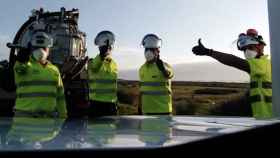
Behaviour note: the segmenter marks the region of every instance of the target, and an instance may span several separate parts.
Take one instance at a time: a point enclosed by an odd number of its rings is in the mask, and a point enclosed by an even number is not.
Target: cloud
[[[143,50],[145,49],[141,48],[137,48],[124,46],[123,46],[116,46],[115,51],[120,52],[122,54],[132,54],[136,53],[139,54],[143,54]]]
[[[246,73],[237,69],[227,66],[217,62],[197,62],[195,63],[188,63],[173,65],[172,67],[174,71],[174,76],[173,81],[191,81],[210,82],[240,82],[244,83],[249,82],[249,75]],[[133,69],[135,70],[121,70],[119,73],[119,78],[123,79],[132,80],[139,80],[138,73],[138,69]]]
[[[231,82],[249,82],[249,77],[246,73],[231,67],[223,65],[224,64],[219,63],[214,59],[207,56],[198,56],[191,54],[185,53],[178,55],[180,53],[167,53],[165,52],[161,54],[161,59],[170,64],[173,68],[175,74],[175,78],[172,80],[183,81],[208,81]],[[143,53],[143,49],[132,48],[128,47],[121,47],[115,50],[114,58],[117,62],[119,66],[119,77],[123,79],[134,80],[139,80],[138,75],[138,71],[140,67],[145,61]],[[234,52],[230,48],[225,51],[241,57],[244,55],[240,52]]]
[[[224,65],[218,62],[198,62],[196,63],[191,63],[174,65],[173,67],[175,75],[174,80],[181,81],[209,81],[228,82],[249,82],[249,76],[247,73],[232,67]]]
[[[120,70],[136,69],[140,67],[145,61],[143,53],[143,49],[123,46],[119,46],[114,49],[113,56],[116,61],[118,65]]]
[[[0,35],[0,60],[8,59],[9,54],[8,56],[9,49],[6,47],[6,44],[9,40],[10,39],[6,36]]]
[[[204,62],[209,62],[213,61],[213,59],[207,56],[198,56],[190,54],[184,53],[186,54],[181,55],[181,56],[177,54],[178,55],[169,55],[167,56],[161,55],[161,59],[168,63],[172,65],[187,63],[191,63]]]
[[[143,48],[139,48],[123,46],[119,46],[114,49],[113,56],[119,66],[119,70],[124,70],[139,69],[142,64],[145,63],[144,50]],[[207,62],[211,62],[215,61],[215,60],[209,57],[198,56],[192,55],[194,54],[183,53],[183,55],[180,55],[180,53],[167,53],[165,52],[160,54],[163,61],[168,63],[171,65],[181,64],[186,63],[190,63]]]

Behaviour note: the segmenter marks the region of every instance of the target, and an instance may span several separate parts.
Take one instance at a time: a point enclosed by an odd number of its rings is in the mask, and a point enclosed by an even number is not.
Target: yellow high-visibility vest
[[[26,145],[26,144],[38,142],[44,142],[49,141],[53,139],[58,135],[65,120],[60,118],[42,118],[22,117],[14,117],[13,120],[12,126],[9,132],[7,137],[8,141],[17,141],[22,143]]]
[[[24,64],[25,63],[16,62],[14,68],[15,74],[16,92],[16,96],[17,94],[15,109],[16,111],[32,113],[45,113],[43,114],[49,113],[51,117],[53,113],[57,112],[60,117],[67,117],[67,111],[65,101],[63,85],[60,75],[59,71],[56,66],[55,66],[50,63],[44,66],[39,63],[32,58],[28,62]]]
[[[271,118],[273,114],[272,111],[272,84],[271,65],[271,61],[269,60],[267,55],[266,55],[259,58],[249,59],[248,60],[250,67],[250,81],[251,79],[250,88],[250,100],[254,117],[257,118],[263,119],[267,118]]]
[[[165,142],[166,143],[171,139],[172,131],[169,123],[168,118],[146,118],[142,120],[141,119],[139,138],[139,140],[146,144],[146,146],[152,145],[153,146],[163,146]]]
[[[91,62],[90,60],[88,67],[90,87],[90,99],[92,100],[104,102],[115,103],[117,102],[117,80],[118,70],[116,62],[110,57],[109,56],[104,59],[104,61],[102,61],[100,56],[98,54]]]
[[[117,130],[116,123],[112,120],[108,121],[104,120],[104,122],[102,121],[89,121],[87,128],[87,132],[89,136],[88,138],[89,142],[90,143],[91,143],[98,146],[103,146],[107,144],[110,144],[114,139],[117,132]]]
[[[171,78],[173,77],[173,73],[171,68],[172,67],[165,63],[164,64],[166,68],[170,73],[170,78],[168,78],[164,77],[163,73],[159,70],[156,64],[157,63],[144,63],[146,64],[142,65],[139,71],[140,81],[141,100],[142,106],[142,110],[144,114],[153,113],[172,113],[172,101]]]

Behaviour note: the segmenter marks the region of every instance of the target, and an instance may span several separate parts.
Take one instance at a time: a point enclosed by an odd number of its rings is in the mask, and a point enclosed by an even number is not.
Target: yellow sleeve
[[[63,84],[60,74],[58,76],[57,94],[57,110],[59,114],[59,117],[64,118],[68,117],[67,116],[67,111],[65,99],[64,90]]]
[[[169,64],[165,63],[164,64],[164,65],[166,69],[166,71],[167,71],[169,75],[168,78],[171,79],[174,77],[174,73],[172,68]]]
[[[144,76],[144,71],[143,73],[144,66],[143,64],[140,68],[138,74],[139,72],[138,76],[139,75],[140,82],[143,80]]]
[[[113,60],[114,66],[113,65],[114,69],[114,71],[118,76],[118,67],[117,63]]]
[[[15,72],[21,75],[25,74],[26,73],[28,68],[31,64],[30,62],[24,63],[23,63],[16,61],[15,66],[14,64],[14,68]]]
[[[98,72],[103,63],[103,61],[102,61],[100,56],[98,54],[95,58],[90,61],[89,66],[89,70],[92,72]]]

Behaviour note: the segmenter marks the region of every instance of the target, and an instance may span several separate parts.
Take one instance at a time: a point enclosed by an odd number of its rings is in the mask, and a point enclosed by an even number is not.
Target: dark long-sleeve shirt
[[[247,60],[240,58],[231,54],[224,53],[212,50],[214,51],[208,55],[211,56],[213,58],[226,65],[234,67],[238,69],[246,72],[250,74],[250,66]]]

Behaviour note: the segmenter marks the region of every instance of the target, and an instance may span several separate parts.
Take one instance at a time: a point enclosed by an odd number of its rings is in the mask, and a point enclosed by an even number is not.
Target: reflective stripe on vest
[[[140,87],[154,87],[154,89],[157,89],[161,87],[164,88],[167,86],[169,86],[169,82],[157,82],[148,81],[144,82],[140,82]],[[153,95],[158,96],[163,95],[167,95],[171,94],[171,92],[163,90],[141,90],[142,95]]]
[[[171,94],[171,92],[165,91],[142,91],[142,93],[141,91],[142,95],[157,95],[155,96],[162,95],[167,95]]]
[[[169,83],[167,82],[140,82],[140,86],[166,86],[167,85],[168,87]]]
[[[18,87],[31,86],[56,86],[57,84],[57,82],[55,81],[50,81],[38,80],[36,81],[23,81],[18,83],[17,85]]]
[[[55,93],[47,92],[35,92],[33,93],[21,93],[17,94],[17,97],[19,98],[23,98],[38,97],[56,97],[56,94]]]
[[[272,89],[272,83],[270,82],[261,82],[261,88],[268,89]],[[254,81],[253,80],[250,84],[250,87],[253,88],[260,88],[258,86],[258,82]]]
[[[15,112],[15,116],[18,117],[30,117],[30,116],[34,117],[38,116],[37,117],[47,116],[54,117],[58,117],[58,112],[54,111],[56,112],[37,111],[35,112],[24,111],[16,110]],[[37,125],[34,127],[38,127],[38,125]],[[29,125],[27,126],[32,126],[30,125]],[[26,125],[25,127],[27,127]]]
[[[251,102],[252,103],[257,102],[261,102],[261,96],[259,95],[253,95],[255,96],[250,96],[250,98],[249,98]],[[264,96],[264,101],[268,103],[272,103],[272,96]]]
[[[116,90],[114,89],[90,89],[90,93],[100,93],[104,94],[109,93],[116,93]]]
[[[113,84],[117,82],[116,80],[104,79],[96,79],[88,81],[91,83],[95,83],[106,84]]]
[[[116,84],[117,80],[107,79],[95,79],[88,81],[91,83],[101,84],[114,85]],[[93,93],[106,94],[116,93],[116,89],[90,89],[90,93]]]

